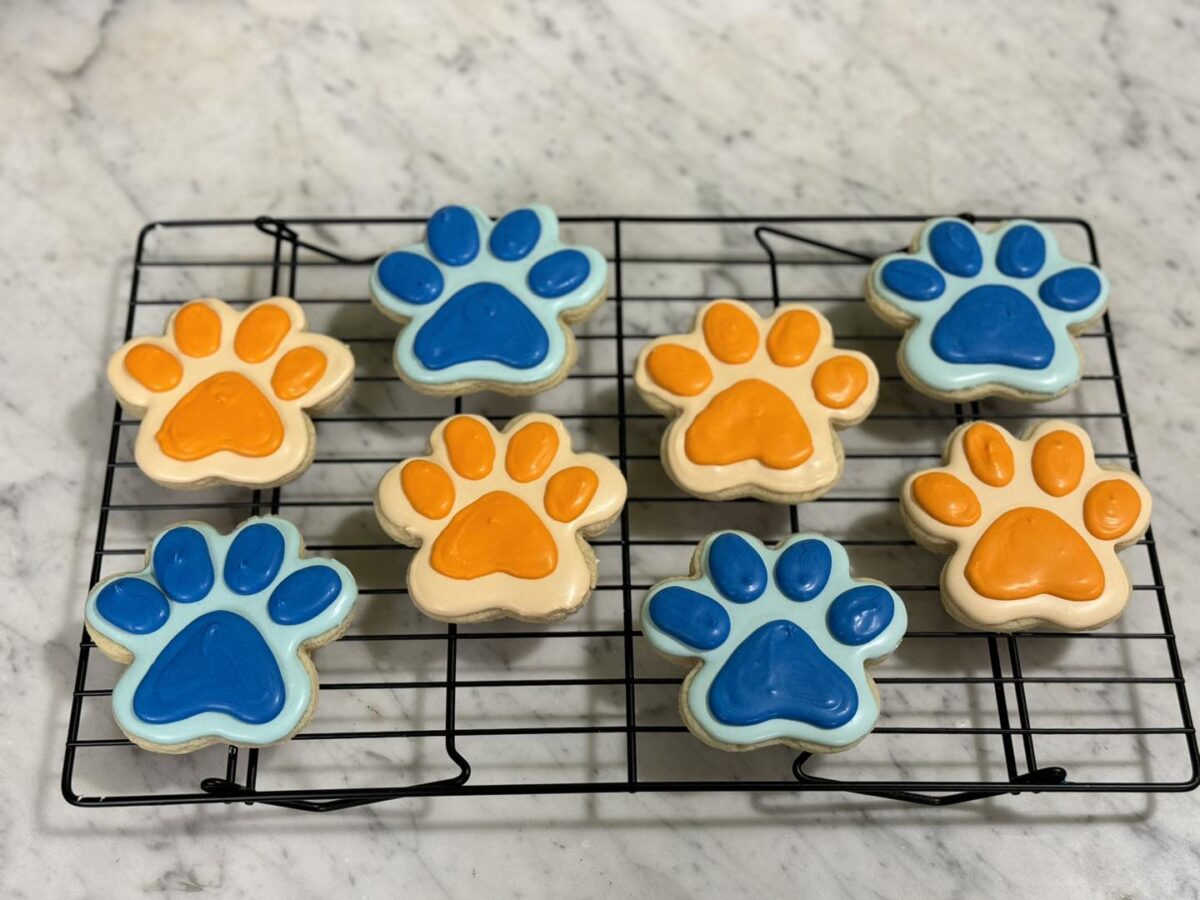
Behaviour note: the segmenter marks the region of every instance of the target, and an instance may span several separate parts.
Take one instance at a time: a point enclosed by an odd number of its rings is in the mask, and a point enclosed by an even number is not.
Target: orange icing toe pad
[[[708,499],[731,499],[747,495],[782,504],[814,499],[832,488],[841,474],[843,454],[836,430],[862,421],[875,405],[880,377],[872,361],[862,353],[835,349],[831,325],[819,312],[801,304],[784,304],[763,319],[751,306],[736,300],[722,299],[707,304],[699,312],[690,333],[659,338],[642,349],[635,368],[635,384],[648,405],[672,418],[662,440],[661,458],[668,475],[686,492]]]
[[[573,452],[571,438],[560,420],[548,414],[532,413],[517,417],[500,432],[482,416],[458,415],[441,422],[432,433],[428,455],[404,461],[384,474],[376,493],[376,512],[383,529],[398,542],[418,548],[408,568],[407,583],[412,601],[427,615],[446,622],[476,622],[507,616],[530,621],[550,621],[574,611],[587,599],[596,580],[596,558],[582,539],[602,532],[620,513],[626,498],[626,483],[618,467],[603,455]]]
[[[273,297],[240,311],[215,298],[184,303],[169,319],[162,337],[142,337],[127,342],[110,360],[106,374],[120,402],[130,414],[141,418],[135,442],[135,462],[149,478],[168,487],[196,488],[225,483],[264,488],[286,482],[305,471],[314,453],[315,431],[306,411],[327,408],[339,400],[353,379],[354,359],[348,347],[334,338],[306,332],[303,309],[291,298]]]
[[[1139,539],[1148,527],[1152,499],[1139,478],[1130,471],[1097,465],[1088,433],[1068,421],[1044,421],[1018,439],[1000,427],[983,421],[962,426],[949,437],[943,467],[915,473],[906,480],[900,497],[905,520],[915,539],[931,549],[950,554],[941,577],[942,599],[949,613],[966,624],[986,630],[1010,631],[1042,626],[1078,632],[1098,628],[1119,616],[1131,596],[1129,578],[1116,552]]]

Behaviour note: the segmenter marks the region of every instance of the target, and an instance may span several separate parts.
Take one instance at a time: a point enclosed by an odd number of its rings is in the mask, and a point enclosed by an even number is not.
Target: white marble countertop
[[[941,810],[833,794],[786,797],[658,795],[402,801],[323,818],[245,806],[82,811],[60,797],[61,754],[112,405],[99,374],[118,333],[134,233],[150,219],[278,214],[421,214],[459,197],[496,211],[537,199],[569,212],[760,214],[1026,210],[1081,215],[1094,222],[1114,285],[1113,313],[1144,474],[1157,496],[1154,523],[1187,675],[1200,676],[1200,620],[1189,607],[1198,578],[1197,414],[1197,359],[1200,97],[1193,68],[1200,45],[1200,11],[1184,1],[1147,7],[1083,2],[932,5],[791,3],[785,11],[744,3],[442,3],[403,12],[394,4],[104,2],[45,4],[19,0],[0,13],[0,246],[6,307],[0,409],[4,456],[1,658],[8,677],[0,701],[0,881],[5,897],[203,891],[239,896],[407,894],[413,896],[685,896],[699,894],[930,896],[1198,896],[1200,831],[1195,795],[1017,796]]]

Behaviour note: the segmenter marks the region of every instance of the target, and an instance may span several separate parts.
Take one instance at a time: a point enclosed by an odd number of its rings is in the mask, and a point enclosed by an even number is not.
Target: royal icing
[[[604,456],[572,452],[570,437],[559,419],[545,414],[523,414],[499,432],[483,417],[457,415],[440,423],[431,436],[429,455],[406,460],[385,474],[378,487],[375,506],[382,526],[398,541],[419,547],[408,568],[407,584],[413,602],[426,614],[445,621],[478,621],[504,616],[538,620],[558,618],[583,604],[595,582],[594,556],[581,538],[599,532],[619,514],[626,497],[626,484],[618,468]]]
[[[128,666],[113,690],[113,710],[118,724],[131,740],[152,749],[177,752],[225,741],[245,746],[261,746],[284,740],[300,727],[316,706],[316,676],[308,659],[309,650],[338,636],[346,627],[358,593],[352,574],[337,561],[303,557],[301,536],[291,523],[273,516],[249,519],[227,536],[202,523],[176,524],[154,538],[144,570],[109,577],[92,588],[86,605],[85,622],[102,651]]]
[[[1063,257],[1053,232],[1036,222],[1013,219],[985,232],[960,219],[938,218],[923,225],[908,252],[888,254],[875,262],[867,277],[867,299],[881,316],[906,331],[899,352],[902,373],[917,387],[932,393],[976,397],[1003,392],[1047,400],[1068,390],[1081,378],[1082,358],[1073,336],[1104,311],[1109,282],[1097,267]]]
[[[735,300],[716,300],[703,307],[691,333],[652,340],[638,356],[634,381],[648,404],[675,417],[663,437],[661,455],[666,470],[679,486],[695,495],[730,497],[749,495],[786,502],[813,498],[833,486],[840,472],[843,454],[834,429],[859,422],[872,410],[878,394],[878,372],[869,358],[855,351],[834,350],[832,329],[821,313],[800,304],[784,304],[764,320],[747,305]]]
[[[475,207],[449,206],[437,211],[428,221],[424,241],[382,256],[371,273],[370,296],[385,314],[406,322],[395,344],[395,365],[401,377],[415,388],[435,388],[437,392],[509,386],[531,391],[548,386],[560,376],[574,353],[569,323],[584,317],[604,298],[607,290],[607,264],[601,253],[589,247],[568,247],[559,240],[557,216],[547,206],[532,206],[511,212],[494,223]]]
[[[770,549],[745,533],[724,530],[701,541],[692,575],[655,584],[644,601],[641,620],[644,635],[659,652],[695,666],[683,684],[680,700],[684,718],[699,737],[718,746],[751,747],[783,742],[806,749],[839,750],[857,743],[874,728],[880,710],[867,666],[896,650],[908,621],[903,601],[883,584],[852,578],[845,549],[838,543],[816,534],[797,534]]]
[[[1070,422],[1046,421],[1018,440],[997,425],[981,422],[960,427],[949,439],[945,466],[912,474],[906,481],[901,492],[904,515],[915,535],[951,553],[940,582],[948,611],[969,624],[1001,631],[1045,624],[1075,631],[1098,627],[1118,616],[1130,597],[1129,579],[1115,552],[1142,536],[1149,521],[1152,500],[1139,478],[1125,470],[1097,466],[1088,434]]]
[[[256,303],[240,314],[218,299],[202,299],[185,304],[170,318],[163,337],[139,337],[127,343],[109,360],[108,379],[122,405],[142,418],[135,443],[135,461],[155,481],[175,488],[219,481],[255,486],[276,484],[298,475],[311,458],[315,433],[305,410],[327,406],[341,395],[353,377],[354,361],[348,346],[329,337],[304,331],[305,319],[302,309],[292,298],[276,297]]]

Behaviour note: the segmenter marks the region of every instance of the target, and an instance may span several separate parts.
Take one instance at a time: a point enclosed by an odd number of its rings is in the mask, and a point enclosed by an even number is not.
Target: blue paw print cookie
[[[412,387],[432,394],[461,394],[485,388],[515,395],[541,391],[559,382],[575,362],[576,348],[569,324],[585,318],[604,300],[607,290],[607,263],[600,253],[589,247],[566,247],[559,239],[557,218],[550,208],[535,205],[510,212],[494,223],[475,207],[449,206],[438,210],[428,221],[424,241],[380,257],[371,274],[370,290],[373,301],[384,313],[407,324],[398,336],[393,360],[400,375]]]
[[[899,353],[900,371],[915,388],[937,398],[960,402],[995,394],[1035,401],[1052,399],[1070,390],[1082,376],[1082,357],[1074,336],[1105,310],[1109,284],[1099,268],[1063,257],[1052,232],[1038,223],[1025,220],[1007,221],[985,232],[960,219],[942,218],[925,223],[908,252],[890,254],[874,262],[867,279],[867,301],[882,318],[906,331]]]
[[[352,574],[337,561],[303,557],[301,536],[293,525],[277,517],[250,518],[227,536],[202,523],[175,524],[154,539],[144,570],[108,578],[94,587],[86,604],[85,623],[103,653],[129,666],[112,691],[116,722],[131,740],[148,749],[171,753],[188,752],[218,741],[258,747],[285,740],[304,725],[316,707],[317,677],[309,656],[311,650],[340,636],[347,626],[358,592]]]
[[[878,696],[866,666],[894,652],[906,630],[907,616],[902,599],[881,583],[851,578],[847,556],[841,544],[814,534],[795,535],[771,549],[744,532],[726,531],[707,536],[696,551],[691,578],[663,581],[649,591],[640,617],[644,634],[658,651],[677,661],[697,663],[681,687],[680,709],[691,731],[706,742],[725,749],[746,749],[777,743],[816,752],[843,750],[862,740],[873,728],[879,715]]]

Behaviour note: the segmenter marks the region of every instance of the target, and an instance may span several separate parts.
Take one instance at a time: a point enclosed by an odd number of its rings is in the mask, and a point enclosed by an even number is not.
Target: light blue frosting
[[[645,636],[655,648],[671,657],[702,660],[690,680],[686,702],[690,716],[716,742],[732,745],[752,745],[775,740],[793,740],[836,749],[853,744],[867,735],[876,724],[880,710],[864,667],[868,661],[887,656],[897,648],[908,626],[904,602],[889,588],[872,581],[855,580],[851,575],[848,557],[841,544],[816,533],[794,535],[775,547],[765,547],[757,538],[736,530],[710,534],[700,543],[700,576],[667,580],[655,585],[648,593],[642,609],[641,626]],[[821,651],[851,682],[858,703],[852,717],[836,728],[825,728],[788,718],[775,718],[749,725],[731,725],[715,717],[708,701],[713,684],[736,649],[763,626],[783,619],[802,629]],[[720,641],[713,649],[699,649],[667,633],[655,621],[650,609],[656,596],[671,587],[683,587],[700,594],[720,607],[728,619],[728,627],[697,627],[706,648]],[[840,642],[831,632],[829,610],[844,593],[868,585],[876,586],[892,597],[892,620],[868,641],[854,645]],[[726,570],[726,576],[714,578],[711,562],[713,543],[727,534],[739,537],[763,562],[767,575],[764,590],[760,580],[750,592],[731,601],[729,584],[743,577],[743,572]],[[776,578],[776,562],[793,546],[810,541],[824,544],[828,551],[825,586],[817,591],[807,573],[792,568],[790,578],[783,569]],[[704,616],[698,607],[697,621],[707,626],[723,617],[711,606]],[[791,582],[790,593],[806,598],[801,602],[784,595],[779,582]],[[726,597],[717,584],[725,583]]]
[[[558,318],[562,313],[588,305],[607,285],[607,264],[602,254],[590,247],[565,245],[559,238],[558,218],[552,209],[542,205],[524,207],[535,213],[540,223],[540,234],[532,251],[515,261],[500,260],[492,253],[489,239],[495,224],[476,207],[464,207],[474,217],[479,233],[479,252],[473,260],[463,265],[446,265],[430,249],[427,235],[423,242],[399,248],[398,252],[412,253],[429,260],[439,271],[444,283],[438,298],[426,303],[409,303],[385,288],[378,275],[384,256],[373,266],[370,281],[372,299],[387,310],[410,320],[397,337],[394,354],[396,366],[412,382],[437,385],[463,381],[487,381],[519,385],[538,383],[551,377],[563,366],[566,356],[566,340]],[[549,343],[548,352],[540,362],[528,368],[515,368],[494,360],[479,360],[457,363],[441,369],[428,369],[414,353],[413,347],[422,326],[462,288],[482,282],[491,282],[506,288],[536,317],[545,330]],[[531,269],[541,260],[558,251],[569,247],[585,255],[590,267],[587,277],[581,284],[562,296],[549,298],[535,294],[529,287],[527,278]]]
[[[159,587],[151,564],[136,573],[124,573],[104,579],[93,588],[86,603],[85,616],[90,629],[132,652],[134,659],[115,685],[112,698],[114,714],[122,730],[149,743],[171,747],[209,736],[240,745],[266,745],[283,739],[296,728],[312,701],[313,680],[298,655],[302,643],[339,627],[351,613],[357,598],[356,580],[345,566],[331,558],[301,558],[302,536],[290,522],[277,517],[255,517],[242,522],[231,534],[223,535],[204,523],[190,522],[185,526],[200,533],[207,545],[215,577],[213,587],[203,599],[185,603],[169,600],[169,616],[165,624],[148,634],[132,634],[110,623],[97,609],[97,599],[107,584],[133,576]],[[168,643],[198,617],[219,610],[234,612],[255,627],[271,651],[282,676],[285,692],[283,708],[275,718],[262,724],[247,723],[223,712],[205,712],[167,724],[148,724],[133,713],[133,698],[139,684]],[[255,523],[267,523],[280,531],[284,539],[283,562],[276,576],[264,590],[249,595],[237,594],[227,586],[223,577],[228,549],[240,532]],[[274,588],[295,571],[311,566],[323,566],[333,569],[341,578],[341,591],[329,605],[308,621],[293,625],[278,625],[268,613],[268,601]],[[149,556],[165,535],[181,526],[173,525],[155,538]]]
[[[1094,318],[1105,306],[1110,285],[1100,269],[1062,256],[1054,232],[1031,220],[1010,220],[993,232],[984,232],[958,219],[938,218],[923,224],[916,251],[890,254],[875,262],[869,275],[874,294],[917,321],[908,327],[900,352],[907,370],[919,381],[937,391],[952,393],[988,384],[1004,385],[1021,392],[1054,395],[1070,387],[1079,379],[1083,364],[1068,327]],[[985,284],[1006,285],[1024,294],[1038,311],[1053,340],[1054,354],[1048,366],[1040,369],[1026,369],[991,363],[950,363],[938,356],[932,348],[933,332],[939,321],[967,291]],[[962,222],[972,231],[982,250],[982,269],[975,277],[960,277],[938,266],[929,247],[930,232],[941,222]],[[1041,234],[1045,243],[1045,262],[1033,277],[1011,277],[997,268],[997,250],[1006,233],[1019,226],[1030,226]],[[885,286],[882,273],[889,262],[904,259],[918,259],[936,268],[945,280],[945,290],[934,300],[911,300]],[[1054,308],[1039,298],[1039,287],[1054,275],[1069,269],[1087,269],[1096,273],[1100,283],[1099,298],[1082,309],[1071,311]]]

